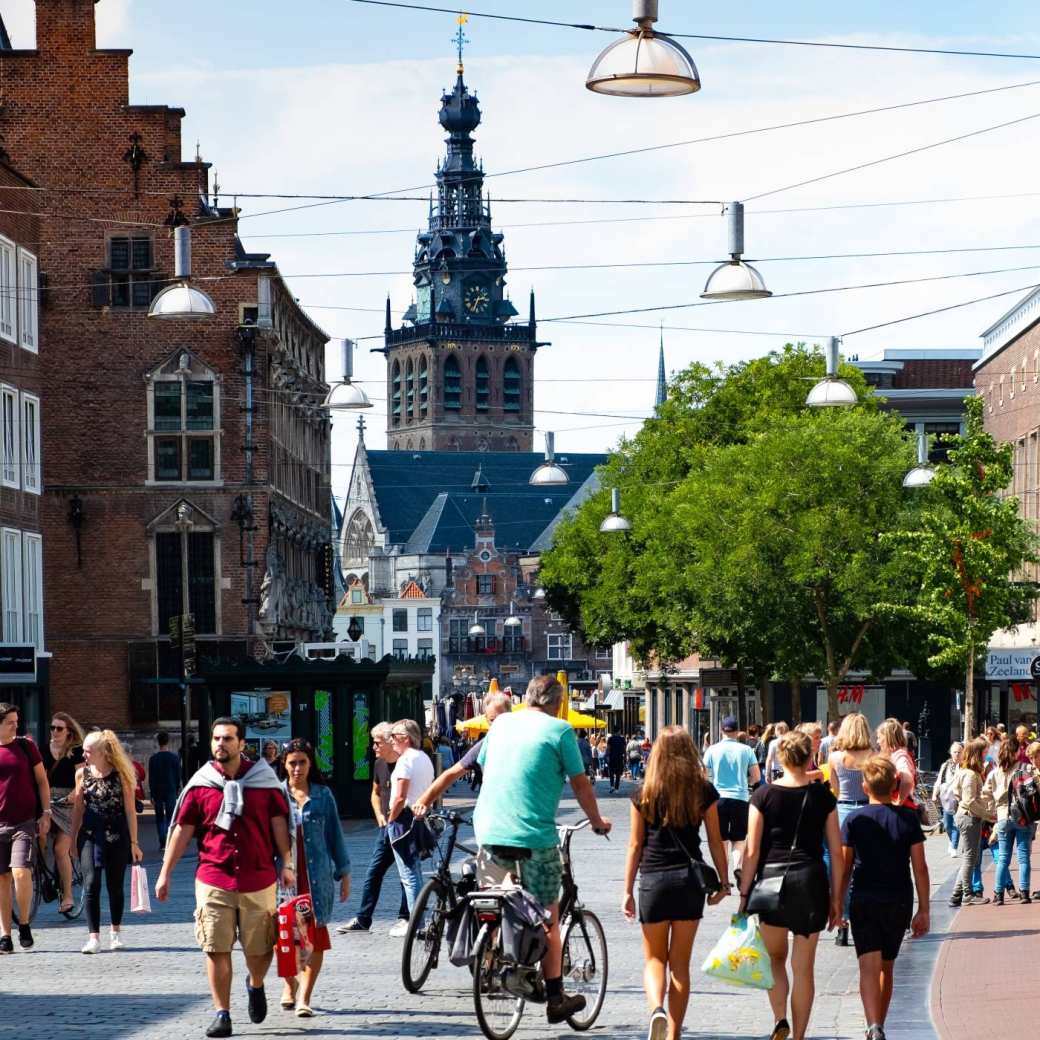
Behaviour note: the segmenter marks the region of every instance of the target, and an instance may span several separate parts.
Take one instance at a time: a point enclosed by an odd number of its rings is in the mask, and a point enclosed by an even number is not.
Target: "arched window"
[[[517,413],[521,411],[522,393],[522,377],[520,367],[516,359],[510,357],[505,363],[503,375],[503,410],[508,413]]]
[[[490,403],[490,375],[488,363],[484,356],[477,359],[475,374],[475,398],[477,411],[488,411]]]
[[[425,438],[420,438],[419,445],[419,451],[426,451],[426,445]]]
[[[345,529],[343,545],[343,563],[345,567],[360,571],[367,571],[369,556],[375,544],[375,537],[372,525],[367,515],[360,509],[354,513]]]
[[[429,392],[428,381],[428,360],[423,356],[419,361],[418,366],[419,415],[420,419],[425,419],[428,414]]]
[[[446,411],[460,411],[462,406],[462,376],[460,367],[456,358],[449,356],[446,360],[444,366],[444,407]]]
[[[415,389],[413,361],[409,359],[406,364],[405,385],[405,405],[404,412],[406,421],[410,421],[413,417],[414,413],[415,397]]]
[[[391,394],[391,413],[393,425],[399,425],[401,418],[401,374],[400,363],[395,361],[392,367]]]

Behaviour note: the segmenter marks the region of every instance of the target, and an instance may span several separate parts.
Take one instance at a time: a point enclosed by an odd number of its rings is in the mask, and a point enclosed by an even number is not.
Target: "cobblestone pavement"
[[[36,922],[37,948],[27,955],[18,951],[0,961],[0,990],[7,997],[0,1035],[23,1034],[28,1023],[33,1033],[80,1040],[100,1040],[202,1037],[211,1015],[201,955],[195,946],[191,922],[193,861],[186,860],[174,871],[172,900],[149,915],[128,915],[125,932],[128,950],[85,957],[78,952],[87,935],[82,923],[57,923],[54,904],[43,908]],[[263,1025],[251,1025],[246,1014],[244,964],[236,951],[232,1014],[237,1037],[478,1037],[467,972],[442,962],[421,996],[409,996],[401,986],[399,968],[402,940],[387,937],[399,896],[394,870],[389,871],[373,932],[334,937],[313,1002],[318,1017],[302,1021],[277,1007],[281,984],[272,971],[268,978],[269,1017]],[[604,1009],[590,1036],[611,1040],[646,1036],[639,926],[627,924],[618,910],[628,828],[628,798],[604,797],[605,785],[600,785],[602,810],[616,825],[610,842],[584,831],[573,839],[575,869],[585,903],[599,914],[608,934],[610,985]],[[766,996],[760,992],[729,988],[706,979],[696,970],[727,923],[736,901],[708,910],[694,950],[694,991],[686,1024],[687,1034],[724,1040],[767,1036],[772,1024]],[[810,1035],[815,1038],[859,1038],[864,1034],[853,950],[836,948],[826,935],[821,940],[817,969],[817,997]],[[890,1035],[911,1040],[934,1040],[928,1012],[928,993],[940,937],[905,945],[900,963]],[[337,922],[347,919],[356,907],[372,837],[370,826],[348,823],[348,844],[354,868],[354,890],[349,904],[337,908]],[[948,881],[958,861],[947,858],[945,838],[935,837],[927,843],[934,890]],[[572,1036],[566,1027],[548,1027],[541,1008],[529,1006],[517,1037]],[[576,803],[564,801],[560,819],[576,819]],[[146,862],[152,885],[158,868],[154,851]],[[450,804],[463,808],[467,803],[460,786]],[[949,922],[939,907],[937,929],[944,933]],[[102,944],[107,940],[106,912],[103,907]],[[141,829],[148,836],[154,833],[149,819]]]

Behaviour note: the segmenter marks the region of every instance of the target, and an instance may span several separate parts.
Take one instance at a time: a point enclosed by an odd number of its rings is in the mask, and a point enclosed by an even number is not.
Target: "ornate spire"
[[[662,327],[660,337],[659,359],[658,368],[655,407],[659,407],[665,403],[667,396],[667,387],[663,341],[663,325]]]

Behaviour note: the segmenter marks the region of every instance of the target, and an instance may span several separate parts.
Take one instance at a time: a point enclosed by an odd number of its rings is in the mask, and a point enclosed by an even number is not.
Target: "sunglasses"
[[[50,725],[50,732],[60,732],[64,731],[68,728],[63,725]]]

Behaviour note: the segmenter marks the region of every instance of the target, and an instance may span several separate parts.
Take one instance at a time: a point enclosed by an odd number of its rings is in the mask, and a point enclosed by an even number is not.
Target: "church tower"
[[[502,235],[492,229],[490,203],[483,193],[483,167],[475,162],[472,133],[482,121],[478,102],[463,80],[461,25],[455,89],[442,97],[439,121],[448,134],[446,157],[437,165],[437,201],[431,198],[428,228],[418,236],[413,268],[416,300],[403,316],[403,327],[393,328],[388,299],[384,350],[387,360],[387,442],[390,449],[412,451],[533,451],[533,374],[538,342],[533,290],[527,322],[510,322],[518,313],[505,293],[507,267]]]

